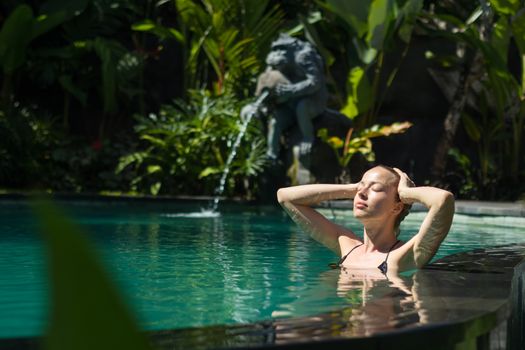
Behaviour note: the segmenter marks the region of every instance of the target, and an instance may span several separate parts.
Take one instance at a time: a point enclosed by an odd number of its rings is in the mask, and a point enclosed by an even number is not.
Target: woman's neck
[[[397,241],[394,231],[393,223],[386,223],[383,221],[374,221],[372,222],[368,222],[364,224],[364,233],[363,237],[365,252],[372,252],[376,251],[383,252],[388,252],[391,248],[393,244]]]

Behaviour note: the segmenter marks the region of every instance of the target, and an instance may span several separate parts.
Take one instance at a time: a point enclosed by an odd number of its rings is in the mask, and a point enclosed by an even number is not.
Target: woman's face
[[[356,218],[383,217],[381,216],[398,215],[399,202],[397,199],[397,188],[398,180],[395,175],[386,169],[378,166],[367,171],[363,176],[361,180],[358,184],[358,189],[353,204],[353,213]]]

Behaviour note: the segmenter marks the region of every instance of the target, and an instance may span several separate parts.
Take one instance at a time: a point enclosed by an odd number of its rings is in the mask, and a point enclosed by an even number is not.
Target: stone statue
[[[313,119],[325,110],[328,96],[324,73],[324,64],[322,58],[311,44],[285,34],[281,34],[271,45],[271,49],[266,58],[267,69],[259,76],[255,93],[258,97],[265,89],[270,92],[267,102],[256,107],[253,103],[246,106],[241,110],[241,116],[246,116],[248,112],[260,117],[267,117],[267,154],[269,158],[274,160],[278,158],[281,148],[281,135],[290,128],[296,127],[300,130],[301,138],[300,143],[294,146],[304,166],[308,167],[310,153],[315,136],[314,132]]]

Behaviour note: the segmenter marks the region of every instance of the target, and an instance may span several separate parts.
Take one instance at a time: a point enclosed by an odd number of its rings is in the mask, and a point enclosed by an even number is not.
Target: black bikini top
[[[388,269],[388,262],[387,264],[388,257],[393,248],[401,241],[397,240],[396,241],[391,247],[387,253],[387,254],[384,261],[378,266],[378,269],[384,274],[386,274]],[[337,264],[331,264],[329,265],[333,268],[341,267],[343,262],[344,262],[350,253],[351,253],[357,248],[364,244],[365,243],[361,243],[361,244],[355,246],[345,255],[339,260]]]

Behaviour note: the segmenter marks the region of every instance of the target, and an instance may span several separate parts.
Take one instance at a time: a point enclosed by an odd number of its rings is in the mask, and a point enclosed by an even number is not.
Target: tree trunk
[[[462,113],[465,106],[472,83],[476,80],[481,80],[484,73],[484,62],[482,53],[478,48],[470,65],[463,70],[459,80],[458,86],[445,120],[444,125],[444,132],[437,146],[432,168],[431,173],[432,180],[434,184],[438,184],[442,178],[446,169],[448,153],[453,144],[453,142]],[[490,38],[493,21],[493,13],[487,0],[479,0],[483,13],[481,17],[481,23],[478,29],[479,35],[481,40],[486,41]]]
[[[483,58],[481,53],[477,52],[473,60],[469,66],[470,68],[465,69],[460,76],[459,82],[450,107],[444,122],[444,130],[436,149],[431,173],[433,184],[439,183],[443,176],[446,169],[448,153],[452,146],[453,142],[462,113],[466,104],[469,91],[472,84],[475,80],[479,78],[483,68]]]

